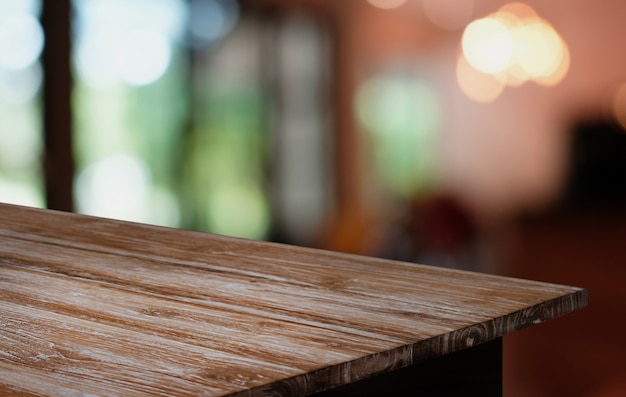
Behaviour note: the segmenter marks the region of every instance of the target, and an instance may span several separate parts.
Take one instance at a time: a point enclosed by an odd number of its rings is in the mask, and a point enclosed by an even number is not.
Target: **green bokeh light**
[[[441,112],[439,99],[435,91],[423,80],[412,75],[379,74],[372,77],[364,82],[357,91],[356,112],[359,122],[369,136],[376,170],[383,184],[395,194],[406,197],[422,194],[431,188],[434,182],[436,167],[437,135],[441,125]]]

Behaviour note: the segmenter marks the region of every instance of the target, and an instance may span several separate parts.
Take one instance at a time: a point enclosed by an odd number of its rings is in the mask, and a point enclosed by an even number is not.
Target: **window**
[[[60,192],[73,196],[74,210],[86,214],[258,239],[271,239],[311,245],[325,217],[333,207],[333,138],[330,121],[329,70],[331,59],[329,27],[321,17],[299,10],[285,11],[241,4],[235,0],[72,0],[70,65],[71,69],[71,150],[74,166],[69,177],[72,192]],[[17,203],[43,206],[45,201],[40,173],[43,145],[40,133],[37,95],[19,104],[23,117],[3,103],[2,111],[15,113],[2,131],[14,130],[17,123],[29,131],[18,136],[1,135],[3,156],[0,165],[0,186],[14,186],[1,199],[8,202],[12,193]],[[36,78],[40,69],[34,50],[27,72]],[[32,6],[30,21],[36,27],[37,6]],[[56,135],[60,129],[48,130],[45,135]],[[22,163],[11,163],[12,152]],[[16,147],[29,156],[17,156]],[[48,162],[58,160],[48,155]]]

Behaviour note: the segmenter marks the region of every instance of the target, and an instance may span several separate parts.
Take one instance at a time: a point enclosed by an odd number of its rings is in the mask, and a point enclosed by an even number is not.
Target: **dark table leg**
[[[483,397],[502,396],[502,338],[407,367],[393,372],[376,376],[320,393],[314,394],[315,397],[372,397],[376,396],[397,397],[419,396],[436,397],[479,396]]]

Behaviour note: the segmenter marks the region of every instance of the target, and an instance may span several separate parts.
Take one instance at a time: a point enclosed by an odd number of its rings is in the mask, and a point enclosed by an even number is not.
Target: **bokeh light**
[[[26,68],[38,59],[43,48],[44,42],[44,38],[43,31],[39,22],[34,15],[25,14],[15,14],[0,20],[0,67],[10,70],[18,70]]]
[[[513,53],[513,40],[507,26],[499,20],[495,18],[483,18],[474,21],[467,26],[462,37],[462,46],[464,54],[469,63],[476,69],[481,72],[494,74],[502,71],[510,64]]]
[[[42,69],[39,60],[44,44],[44,34],[38,19],[41,7],[40,0],[30,0],[10,1],[0,1],[0,201],[29,206],[41,207],[45,205],[43,190],[43,181],[40,157],[42,143],[39,109],[37,95],[42,83]]]
[[[231,184],[229,185],[222,185],[219,190],[215,191],[207,199],[209,218],[211,229],[215,233],[246,238],[259,239],[266,235],[270,222],[269,213],[266,200],[263,193],[260,189],[253,186],[247,186],[240,184]]]
[[[560,54],[559,61],[558,65],[548,73],[538,77],[534,78],[535,82],[541,85],[548,86],[554,86],[560,83],[564,79],[567,74],[569,70],[571,61],[569,49],[563,40],[559,37],[561,43],[561,47],[562,51]]]
[[[423,8],[426,15],[431,22],[442,29],[451,30],[462,29],[470,20],[474,10],[474,0],[423,0]]]
[[[507,86],[515,87],[523,85],[526,81],[533,81],[544,86],[555,86],[567,75],[570,63],[569,47],[551,24],[540,16],[528,5],[521,3],[511,3],[502,7],[496,12],[488,16],[471,22],[465,29],[462,40],[463,57],[469,66],[479,72],[493,75],[498,82]],[[487,87],[486,81],[492,81],[484,76],[476,75],[482,83],[470,83],[468,76],[471,72],[463,60],[459,59],[457,75],[461,89],[473,99],[482,98],[482,95],[476,95],[478,85]]]
[[[166,70],[170,61],[171,54],[167,39],[163,34],[155,30],[138,30],[128,34],[127,39],[118,48],[116,63],[117,70],[121,78],[130,85],[139,86],[150,84],[162,76]]]
[[[481,72],[472,67],[464,56],[461,53],[458,58],[456,72],[458,84],[464,94],[473,101],[480,103],[490,103],[496,100],[502,93],[505,87],[505,82],[491,74]]]
[[[189,4],[189,36],[188,38],[190,46],[194,48],[201,48],[212,44],[227,35],[235,26],[239,17],[239,3],[235,0],[191,0]]]
[[[162,77],[170,64],[173,44],[184,40],[188,10],[184,0],[136,0],[129,2],[118,0],[74,0],[76,11],[75,63],[79,76],[84,82],[93,87],[106,87],[119,82],[139,86],[152,83]]]
[[[80,213],[122,220],[141,222],[169,226],[177,226],[180,216],[175,199],[170,192],[153,184],[151,172],[146,162],[134,154],[118,153],[102,159],[93,163],[78,174],[75,186],[78,209]]]
[[[10,104],[24,104],[34,98],[42,83],[42,73],[41,66],[38,61],[44,46],[44,36],[42,28],[37,18],[40,8],[40,3],[35,0],[24,0],[11,2],[5,1],[0,4],[0,98]]]
[[[396,195],[403,197],[410,197],[427,191],[432,185],[435,173],[436,149],[436,140],[441,124],[441,105],[435,90],[424,80],[413,74],[387,74],[383,73],[366,79],[358,89],[355,105],[355,112],[361,125],[369,135],[375,162],[374,166],[383,185]]]
[[[539,19],[537,19],[515,27],[515,36],[520,43],[516,47],[515,58],[530,79],[534,79],[550,75],[557,69],[563,58],[563,49],[558,34],[546,23]]]
[[[32,100],[38,92],[43,80],[43,73],[41,65],[38,61],[25,68],[18,70],[6,70],[0,73],[0,98],[8,103],[15,104],[24,104]]]
[[[0,19],[10,16],[18,14],[27,14],[37,16],[39,16],[41,9],[41,0],[20,0],[18,1],[4,1],[0,2]]]
[[[42,194],[35,186],[17,182],[0,176],[0,202],[5,203],[34,207],[43,207],[45,205]]]
[[[142,213],[146,207],[145,203],[151,183],[151,177],[150,172],[145,162],[136,156],[129,154],[117,154],[101,160],[92,164],[81,172],[77,177],[76,186],[79,211],[85,214],[103,216],[116,219],[133,220],[137,215]]]
[[[374,6],[378,8],[385,9],[391,9],[396,8],[401,6],[407,2],[407,0],[368,0],[369,3]]]
[[[418,134],[435,129],[439,124],[438,100],[433,90],[422,79],[393,75],[381,74],[372,77],[364,82],[359,89],[357,96],[357,116],[366,128],[378,134],[385,134],[398,135],[403,133]]]

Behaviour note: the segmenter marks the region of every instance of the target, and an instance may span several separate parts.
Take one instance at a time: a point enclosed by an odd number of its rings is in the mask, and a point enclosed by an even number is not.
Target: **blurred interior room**
[[[526,330],[505,339],[505,396],[626,396],[626,345],[619,332],[626,324],[626,247],[626,53],[624,49],[626,2],[566,0],[512,2],[493,0],[24,0],[0,2],[0,201],[160,225],[580,286],[589,288],[590,307],[561,320]]]

